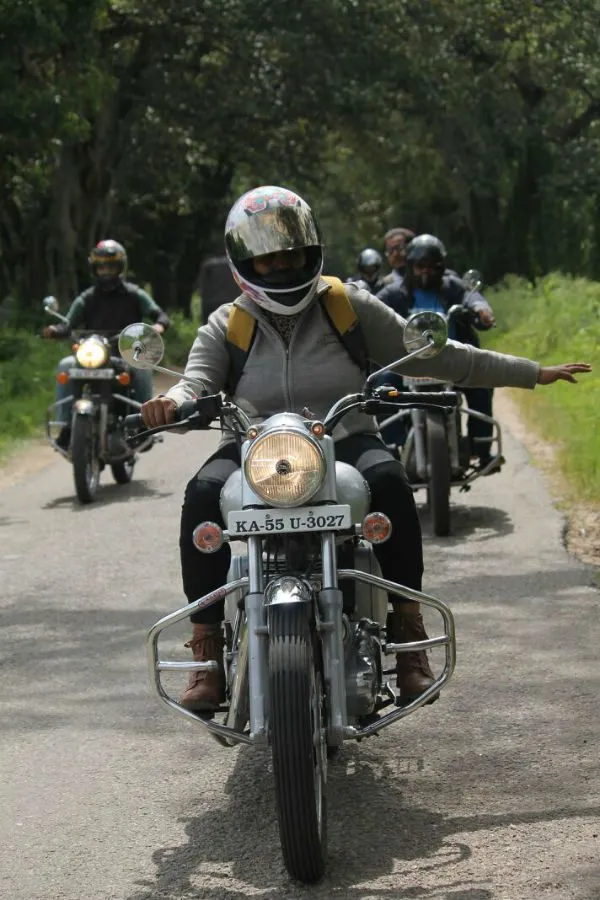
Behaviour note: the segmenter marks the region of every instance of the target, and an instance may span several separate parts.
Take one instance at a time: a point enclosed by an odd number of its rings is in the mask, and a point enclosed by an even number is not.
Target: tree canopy
[[[356,253],[366,245],[380,245],[384,230],[397,224],[437,234],[445,241],[455,267],[478,265],[490,281],[509,271],[532,277],[554,269],[597,277],[600,273],[600,67],[597,61],[600,8],[596,0],[481,0],[301,0],[106,0],[0,0],[0,296],[25,312],[50,290],[67,301],[87,282],[87,252],[96,240],[110,236],[126,244],[135,278],[149,284],[161,305],[187,310],[203,257],[222,252],[222,228],[227,209],[239,192],[260,183],[286,183],[305,195],[319,216],[326,239],[329,270],[350,274]]]

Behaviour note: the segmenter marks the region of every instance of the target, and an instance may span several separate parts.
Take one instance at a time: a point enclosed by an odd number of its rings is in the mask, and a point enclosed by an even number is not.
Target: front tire
[[[326,851],[326,784],[327,754],[322,673],[309,620],[310,611],[305,604],[271,606],[269,614],[269,664],[272,754],[281,846],[285,866],[291,876],[301,882],[310,883],[318,881],[324,875]]]
[[[133,475],[135,463],[135,459],[131,458],[122,462],[111,464],[111,471],[114,479],[117,484],[124,485],[131,482]]]
[[[431,514],[433,531],[436,536],[447,536],[450,531],[450,494],[451,480],[450,461],[445,419],[443,414],[427,413],[427,451],[429,470],[429,476],[427,494]]]
[[[82,504],[90,504],[95,498],[100,478],[100,462],[98,456],[95,432],[95,423],[91,417],[82,415],[76,415],[73,420],[71,440],[71,455],[76,493],[79,500]]]

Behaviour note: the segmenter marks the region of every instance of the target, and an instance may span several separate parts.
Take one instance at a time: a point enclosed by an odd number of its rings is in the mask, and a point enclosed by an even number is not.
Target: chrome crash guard
[[[457,408],[461,414],[475,418],[492,426],[492,437],[490,441],[490,446],[496,445],[496,452],[492,454],[492,460],[484,468],[468,470],[468,474],[462,478],[452,478],[451,487],[459,487],[463,490],[467,491],[473,481],[487,474],[496,468],[498,458],[504,464],[502,437],[502,432],[500,424],[495,418],[479,412],[462,404]],[[405,409],[396,413],[379,423],[379,428],[382,429],[411,415],[411,409]],[[423,480],[422,484],[416,483],[410,485],[414,490],[427,487],[427,472],[419,471],[419,475]],[[456,450],[451,453],[451,465],[453,469],[459,468]],[[425,452],[422,447],[420,456],[424,457]],[[405,463],[404,453],[402,457]]]
[[[54,411],[71,403],[73,404],[73,415],[94,415],[95,405],[91,399],[83,396],[75,401],[72,394],[59,401],[53,403],[47,408],[46,419],[46,436],[52,448],[70,462],[70,454],[58,445],[52,430],[58,428],[62,428],[66,422],[52,418]],[[112,394],[113,399],[121,402],[127,406],[131,412],[139,412],[142,404],[132,398],[126,397],[119,394]],[[136,453],[152,441],[148,440],[136,447]],[[106,439],[106,430],[105,423],[101,422],[101,431]],[[106,453],[106,445],[101,447],[101,453]],[[105,409],[103,415],[107,414]]]
[[[449,607],[441,600],[374,575],[357,570],[343,569],[338,571],[338,579],[354,579],[379,587],[389,593],[433,608],[441,614],[444,624],[444,634],[439,636],[416,642],[400,643],[386,643],[383,648],[384,653],[405,653],[426,650],[439,646],[445,647],[445,662],[443,670],[430,687],[410,703],[394,709],[364,727],[346,726],[344,730],[344,739],[359,739],[370,736],[399,720],[409,715],[424,705],[447,684],[454,671],[456,659],[456,646],[454,617]],[[397,702],[398,697],[386,682],[384,689],[390,698]]]
[[[438,611],[444,620],[444,634],[424,641],[399,644],[385,644],[384,653],[414,652],[440,646],[445,646],[445,664],[442,673],[426,691],[410,703],[383,715],[363,727],[347,725],[344,671],[344,651],[342,635],[342,593],[333,587],[318,594],[324,617],[322,625],[325,671],[329,677],[330,709],[328,740],[334,746],[345,740],[368,737],[419,709],[447,684],[455,668],[455,629],[453,616],[448,606],[438,599],[387,580],[358,570],[338,570],[338,579],[353,579],[377,586],[390,593],[409,600],[415,600]],[[220,743],[228,747],[238,743],[263,744],[267,743],[266,724],[266,700],[263,689],[265,673],[256,669],[261,666],[250,649],[250,683],[260,688],[252,694],[259,707],[251,717],[251,731],[242,733],[231,727],[200,716],[184,707],[167,693],[162,684],[161,673],[167,671],[195,671],[216,669],[218,661],[190,662],[162,661],[158,653],[158,640],[163,630],[186,619],[191,615],[224,599],[229,594],[249,586],[249,578],[243,577],[220,588],[160,619],[150,630],[147,641],[147,650],[150,679],[161,701],[170,708],[205,728]],[[256,606],[264,608],[265,597],[251,591],[246,597],[249,628],[259,637],[266,637],[267,630]],[[398,698],[387,682],[383,687],[388,699],[397,702]]]

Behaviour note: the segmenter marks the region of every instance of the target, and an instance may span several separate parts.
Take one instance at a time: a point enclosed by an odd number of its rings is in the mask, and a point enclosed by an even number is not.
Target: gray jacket
[[[301,313],[288,348],[257,305],[248,295],[242,295],[233,302],[251,313],[258,325],[253,345],[232,399],[256,422],[282,411],[301,413],[307,406],[317,418],[323,419],[333,404],[344,395],[362,391],[365,375],[350,357],[326,318],[320,303],[316,300]],[[450,341],[438,356],[425,360],[413,360],[401,368],[401,374],[432,377],[463,386],[511,386],[533,389],[537,381],[540,366],[531,360],[478,349],[468,345]],[[348,283],[346,288],[363,330],[370,357],[378,366],[385,367],[407,354],[403,341],[404,320],[372,295]],[[229,368],[229,357],[226,345],[227,322],[231,304],[224,304],[210,316],[207,323],[199,328],[184,373],[212,394],[225,390]],[[373,417],[354,411],[346,416],[334,431],[334,438],[339,439],[354,433],[378,431]],[[198,389],[182,380],[166,394],[178,404],[197,395]],[[328,290],[329,285],[323,281],[319,286],[318,295]]]

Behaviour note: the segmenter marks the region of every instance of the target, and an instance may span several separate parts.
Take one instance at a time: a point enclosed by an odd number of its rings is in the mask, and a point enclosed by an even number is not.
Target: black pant
[[[373,434],[361,434],[351,436],[336,443],[336,459],[357,467],[368,483],[371,494],[371,509],[385,513],[392,521],[393,531],[389,541],[374,547],[384,577],[420,591],[423,568],[422,542],[420,526],[413,495],[402,464],[392,457],[379,437]],[[187,486],[182,509],[180,540],[181,563],[184,591],[190,603],[225,583],[231,555],[229,545],[225,544],[217,553],[204,555],[198,552],[192,542],[192,534],[196,526],[204,521],[213,521],[224,526],[219,504],[220,493],[223,485],[231,473],[239,467],[239,454],[235,444],[228,444],[219,449],[204,465]],[[191,617],[192,621],[208,624],[223,621],[224,605],[222,601]]]
[[[485,422],[473,416],[468,416],[468,436],[470,440],[472,453],[484,459],[490,456],[493,431],[492,423]],[[468,406],[473,410],[491,417],[492,411],[493,389],[468,387],[460,389],[465,395]]]

